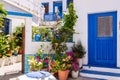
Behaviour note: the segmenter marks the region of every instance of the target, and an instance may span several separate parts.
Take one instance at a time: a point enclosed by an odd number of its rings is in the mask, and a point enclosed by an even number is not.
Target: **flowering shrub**
[[[43,68],[44,58],[43,59],[42,55],[44,52],[44,44],[41,44],[40,47],[35,55],[36,56],[28,56],[27,59],[28,57],[28,62],[30,66],[30,69],[33,70],[41,70]]]
[[[67,56],[66,54],[62,54],[60,59],[58,60],[53,60],[51,63],[51,69],[53,72],[57,72],[59,70],[65,71],[66,70],[70,70],[72,68],[72,64],[71,60],[72,60],[71,56]]]
[[[72,65],[72,70],[77,71],[79,70],[78,60],[77,59],[79,58],[75,57],[73,57],[77,54],[73,52],[67,52],[67,55],[72,57],[72,61],[71,59]]]
[[[74,61],[73,64],[72,70],[77,71],[79,70],[79,66],[77,61]]]
[[[44,44],[40,45],[40,47],[36,54],[36,55],[40,57],[44,52]]]
[[[38,58],[40,57],[29,56],[28,58],[28,62],[30,66],[30,69],[34,71],[41,70],[43,66],[43,60],[41,59]]]
[[[72,60],[71,56],[67,56],[66,54],[63,54],[61,57],[59,68],[59,70],[63,70],[62,71],[71,69],[72,65],[71,59]]]
[[[56,72],[58,71],[60,63],[58,60],[53,60],[52,62],[51,60],[50,67],[51,72],[57,73]]]

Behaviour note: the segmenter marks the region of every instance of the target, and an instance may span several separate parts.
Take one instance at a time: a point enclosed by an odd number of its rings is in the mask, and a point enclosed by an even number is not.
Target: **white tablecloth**
[[[52,75],[50,75],[50,76],[43,79],[39,78],[40,79],[35,78],[31,78],[26,76],[27,75],[22,75],[18,77],[17,76],[17,80],[58,80]]]

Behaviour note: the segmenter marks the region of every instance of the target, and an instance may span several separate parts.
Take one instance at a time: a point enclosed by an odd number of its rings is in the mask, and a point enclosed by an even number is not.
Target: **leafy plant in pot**
[[[22,54],[23,50],[22,52],[22,28],[23,24],[19,25],[21,26],[16,27],[16,31],[13,33],[14,37],[15,46],[19,46],[19,48],[18,53],[21,54]],[[18,49],[18,48],[17,47],[17,49]]]
[[[69,41],[69,40],[71,36],[71,34],[74,34],[75,32],[74,28],[73,28],[75,24],[75,22],[76,22],[78,17],[77,16],[73,6],[73,3],[70,3],[69,6],[68,10],[69,10],[68,14],[64,14],[63,23],[63,25],[61,25],[61,28],[59,24],[56,24],[56,27],[58,28],[54,29],[53,36],[51,38],[52,49],[55,51],[56,59],[57,60],[61,63],[60,64],[58,70],[58,77],[60,78],[64,78],[60,76],[59,73],[63,71],[66,71],[66,69],[68,74],[70,69],[71,68],[67,68],[68,64],[67,66],[65,65],[62,66],[62,63],[64,63],[64,61],[62,61],[61,57],[63,57],[63,55],[64,55],[66,50],[67,50],[67,47],[66,42]],[[58,79],[61,80],[66,80],[67,78],[67,77],[66,75],[66,79]],[[63,53],[63,54],[62,56],[61,53]],[[58,23],[60,22],[58,21],[57,21]]]
[[[67,80],[68,75],[71,68],[72,68],[72,65],[71,58],[72,60],[71,56],[67,56],[65,52],[64,54],[62,54],[59,60],[53,60],[51,63],[51,70],[56,73],[57,71],[58,73],[59,80]]]
[[[78,41],[75,45],[75,42],[72,48],[72,50],[74,53],[73,57],[76,58],[78,58],[79,67],[81,68],[82,66],[82,60],[81,60],[84,56],[86,53],[84,48],[81,42],[82,41]]]

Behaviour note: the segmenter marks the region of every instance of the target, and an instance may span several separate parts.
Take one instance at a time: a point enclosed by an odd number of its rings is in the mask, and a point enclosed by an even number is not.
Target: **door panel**
[[[89,14],[88,17],[88,26],[89,24],[88,29],[89,32],[88,37],[89,35],[88,40],[88,52],[89,58],[88,56],[89,60],[88,58],[89,61],[88,64],[92,66],[97,66],[112,67],[116,67],[116,53],[117,49],[116,51],[117,41],[117,12],[106,12],[108,13],[103,13]]]

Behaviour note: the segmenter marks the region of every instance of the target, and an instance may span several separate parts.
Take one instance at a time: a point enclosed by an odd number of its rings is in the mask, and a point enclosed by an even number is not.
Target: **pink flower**
[[[62,61],[65,61],[65,59],[62,59]]]
[[[42,60],[39,60],[39,62],[42,62]]]
[[[47,59],[45,61],[47,64],[49,60]]]
[[[65,64],[61,65],[64,67],[65,67]]]
[[[51,62],[54,66],[55,62],[54,61]]]
[[[71,56],[68,56],[69,59],[71,59]]]

